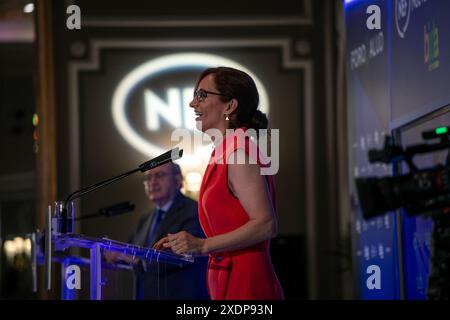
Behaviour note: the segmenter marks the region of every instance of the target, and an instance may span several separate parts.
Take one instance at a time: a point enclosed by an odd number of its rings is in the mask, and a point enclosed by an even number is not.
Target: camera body
[[[370,150],[368,156],[371,163],[378,162],[393,163],[395,170],[401,161],[405,161],[409,169],[409,173],[383,177],[363,177],[355,179],[361,209],[364,219],[370,219],[396,209],[404,208],[407,215],[419,215],[431,217],[433,221],[433,230],[430,251],[430,272],[428,278],[427,299],[438,300],[450,300],[450,294],[450,164],[450,144],[448,127],[442,127],[431,131],[423,132],[422,136],[425,140],[439,138],[439,143],[414,145],[404,149],[400,146],[394,145],[391,138],[387,135],[383,150]],[[413,162],[413,157],[418,154],[423,154],[444,150],[448,151],[445,163],[428,168],[418,169]]]
[[[446,164],[440,164],[430,168],[419,169],[413,164],[414,155],[446,150],[450,150],[450,143],[447,132],[442,131],[442,135],[436,133],[437,129],[432,131],[423,132],[422,136],[426,139],[440,138],[440,143],[414,145],[404,149],[398,145],[394,145],[391,137],[386,136],[384,150],[370,150],[368,154],[370,163],[382,162],[397,165],[403,160],[409,167],[409,173],[383,177],[361,177],[355,179],[357,191],[363,217],[369,219],[399,208],[405,208],[407,215],[416,215],[420,214],[433,215],[439,212],[447,212],[450,208],[450,161],[448,153]]]
[[[356,183],[358,195],[364,219],[368,219],[402,207],[405,208],[407,214],[410,215],[433,213],[438,209],[442,209],[450,206],[450,166],[439,165],[434,168],[416,171],[405,175],[377,178],[372,177],[362,178],[357,178]]]

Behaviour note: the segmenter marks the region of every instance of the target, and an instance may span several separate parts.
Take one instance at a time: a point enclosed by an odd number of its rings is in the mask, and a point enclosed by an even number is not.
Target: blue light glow
[[[351,4],[353,4],[357,2],[362,2],[365,0],[344,0],[344,7],[349,6]]]

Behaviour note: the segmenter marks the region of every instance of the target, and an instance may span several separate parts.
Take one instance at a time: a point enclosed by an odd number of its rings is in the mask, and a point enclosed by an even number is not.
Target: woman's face
[[[196,127],[203,132],[209,129],[217,129],[224,133],[226,128],[225,115],[225,111],[229,103],[220,101],[220,95],[210,93],[206,93],[206,96],[198,100],[195,95],[189,106],[193,108],[196,115]],[[197,89],[215,93],[220,93],[215,86],[214,74],[209,74],[202,79],[199,83]]]

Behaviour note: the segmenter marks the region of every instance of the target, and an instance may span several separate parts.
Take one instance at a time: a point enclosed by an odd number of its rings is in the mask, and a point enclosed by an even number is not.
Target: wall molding
[[[170,28],[221,27],[231,28],[238,27],[265,27],[288,26],[309,26],[314,24],[312,6],[312,0],[303,0],[304,8],[304,13],[300,15],[288,15],[268,16],[264,15],[254,16],[241,16],[233,15],[233,19],[230,19],[229,16],[216,17],[213,19],[205,19],[204,16],[192,17],[188,19],[181,19],[174,17],[137,17],[110,17],[106,18],[93,16],[82,19],[82,27],[95,28]]]
[[[191,28],[200,27],[224,27],[228,28],[233,27],[265,27],[288,26],[307,26],[313,24],[312,16],[305,17],[301,16],[282,16],[278,17],[271,17],[257,18],[245,17],[232,19],[222,18],[218,18],[213,20],[209,20],[200,18],[194,19],[186,19],[174,20],[158,17],[150,19],[136,19],[112,18],[106,19],[93,17],[84,19],[82,22],[82,27],[95,28],[178,28],[187,27]]]

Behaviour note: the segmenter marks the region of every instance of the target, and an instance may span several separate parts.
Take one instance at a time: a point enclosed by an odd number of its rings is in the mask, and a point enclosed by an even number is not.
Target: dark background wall
[[[35,214],[36,200],[35,155],[33,147],[33,131],[32,118],[35,108],[33,93],[34,89],[34,47],[32,43],[0,43],[0,160],[0,243],[1,247],[8,240],[13,240],[15,236],[20,236],[33,231],[35,224]],[[12,297],[20,297],[24,292],[28,295],[31,289],[30,283],[19,279],[29,280],[29,260],[25,261],[28,257],[22,255],[14,261],[14,267],[6,262],[6,256],[1,254],[0,275],[4,281],[0,291],[3,296]]]

